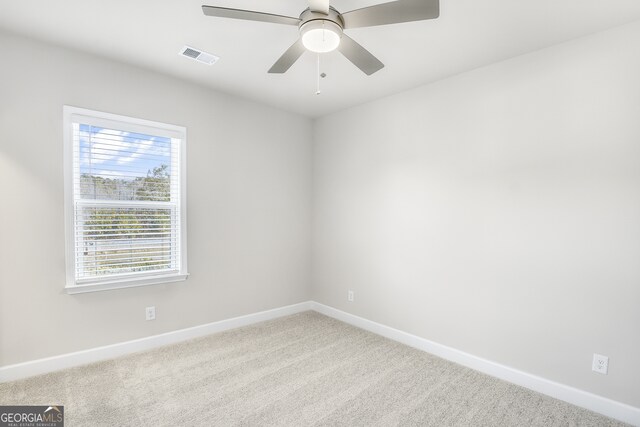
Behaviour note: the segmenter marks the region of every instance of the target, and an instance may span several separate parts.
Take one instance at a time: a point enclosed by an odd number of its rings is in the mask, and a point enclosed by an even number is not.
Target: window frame
[[[66,283],[64,289],[66,293],[72,294],[151,285],[184,281],[188,278],[187,261],[187,220],[186,153],[187,131],[185,127],[126,116],[64,105],[63,110],[64,172],[64,196]],[[89,124],[119,130],[180,139],[180,146],[178,150],[179,180],[178,190],[180,224],[179,229],[180,236],[178,240],[180,259],[178,270],[165,273],[152,272],[147,274],[139,273],[132,275],[109,275],[102,278],[76,280],[75,215],[75,197],[74,170],[75,166],[73,124],[79,122],[79,119],[85,119]]]

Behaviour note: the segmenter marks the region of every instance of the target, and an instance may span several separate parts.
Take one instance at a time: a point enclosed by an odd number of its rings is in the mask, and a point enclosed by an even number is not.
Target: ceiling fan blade
[[[397,0],[351,11],[342,14],[345,25],[345,29],[383,25],[415,21],[434,19],[439,16],[439,0]]]
[[[205,15],[210,16],[229,18],[273,23],[289,25],[298,25],[301,19],[292,17],[245,10],[219,7],[203,5],[202,8]]]
[[[366,74],[370,75],[378,71],[384,67],[384,64],[363,47],[343,33],[338,49],[347,59]]]
[[[329,11],[329,0],[309,0],[309,9],[314,12],[322,13],[326,15],[328,15]]]
[[[297,60],[306,50],[302,43],[301,39],[298,39],[276,62],[269,70],[268,73],[272,73],[281,74],[286,72]]]

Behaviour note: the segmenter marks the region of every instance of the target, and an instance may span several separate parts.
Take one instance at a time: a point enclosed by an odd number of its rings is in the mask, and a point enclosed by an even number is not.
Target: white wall
[[[527,372],[640,407],[640,55],[640,22],[493,65],[320,119],[315,123],[314,170],[313,300]],[[590,372],[593,352],[610,356],[609,376]],[[347,303],[347,289],[355,290],[355,302]]]
[[[637,54],[640,24],[634,24],[497,64],[317,120],[313,130],[307,119],[198,87],[160,74],[0,33],[0,326],[0,366],[138,338],[312,299],[503,364],[640,407],[640,208],[640,58]],[[66,104],[182,125],[188,128],[189,250],[190,280],[180,283],[76,295],[65,295],[62,145],[62,105]],[[610,356],[610,375],[602,376],[589,371],[593,351]],[[313,285],[310,289],[310,234],[311,194],[313,198]],[[155,304],[158,320],[145,322],[143,308]],[[354,289],[357,301],[347,304],[346,290]]]
[[[311,120],[218,93],[156,73],[0,33],[0,199],[0,366],[133,339],[308,300],[310,296],[310,260]],[[77,295],[63,294],[65,278],[64,238],[62,108],[64,104],[186,126],[188,130],[188,246],[190,278],[186,282]],[[144,306],[156,305],[157,320],[145,322]]]

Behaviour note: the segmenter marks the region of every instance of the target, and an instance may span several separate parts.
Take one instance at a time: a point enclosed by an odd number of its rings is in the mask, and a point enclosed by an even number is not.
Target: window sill
[[[133,278],[107,281],[88,284],[81,284],[67,285],[64,291],[68,294],[73,294],[111,290],[160,284],[184,281],[188,278],[189,274],[185,274],[149,276],[142,278]]]

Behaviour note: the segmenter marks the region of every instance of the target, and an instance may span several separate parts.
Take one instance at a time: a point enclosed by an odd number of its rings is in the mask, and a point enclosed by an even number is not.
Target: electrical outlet
[[[597,354],[594,354],[593,357],[592,370],[599,373],[606,375],[608,372],[608,357],[606,356],[601,355]]]
[[[156,314],[155,310],[155,306],[150,306],[152,307],[146,307],[146,311],[145,309],[146,315],[146,321],[155,320]]]
[[[350,290],[348,292],[348,300],[349,302],[353,302],[354,300],[354,291]]]

